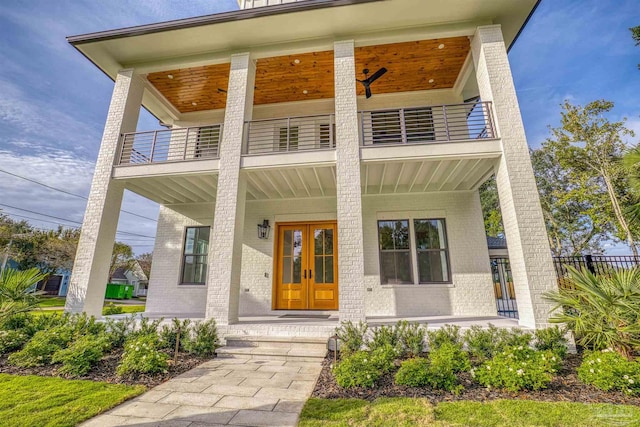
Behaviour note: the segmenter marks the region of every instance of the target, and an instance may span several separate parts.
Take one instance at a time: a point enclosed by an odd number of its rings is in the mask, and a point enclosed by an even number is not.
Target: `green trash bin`
[[[131,299],[133,295],[133,291],[134,287],[133,285],[125,285],[121,286],[124,288],[124,299]]]
[[[133,285],[122,284],[108,283],[105,295],[105,298],[110,299],[128,299],[132,297],[133,289]]]

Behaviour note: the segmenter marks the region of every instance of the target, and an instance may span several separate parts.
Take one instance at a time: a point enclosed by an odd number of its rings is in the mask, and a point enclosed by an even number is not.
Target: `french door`
[[[335,222],[313,222],[315,223],[277,224],[276,256],[275,261],[274,308],[280,310],[338,310],[337,244],[337,227]]]

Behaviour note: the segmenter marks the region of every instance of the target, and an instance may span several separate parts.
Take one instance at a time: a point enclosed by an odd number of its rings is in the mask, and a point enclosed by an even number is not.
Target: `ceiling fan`
[[[378,79],[388,71],[386,68],[382,67],[372,75],[369,77],[367,77],[369,73],[369,69],[364,69],[362,73],[366,76],[364,80],[355,79],[365,87],[366,97],[368,100],[372,95],[370,85]]]

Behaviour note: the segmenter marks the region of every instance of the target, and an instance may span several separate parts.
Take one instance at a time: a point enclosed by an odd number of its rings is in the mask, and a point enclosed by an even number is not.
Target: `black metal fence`
[[[611,256],[603,255],[586,255],[582,256],[559,256],[553,257],[553,261],[558,281],[558,286],[563,287],[570,286],[567,280],[568,274],[568,266],[580,270],[584,269],[598,275],[607,275],[617,270],[630,268],[640,266],[640,258],[632,255]],[[498,313],[501,316],[513,318],[518,318],[518,314],[517,305],[509,261],[509,258],[491,258],[491,265],[494,284],[494,290]]]

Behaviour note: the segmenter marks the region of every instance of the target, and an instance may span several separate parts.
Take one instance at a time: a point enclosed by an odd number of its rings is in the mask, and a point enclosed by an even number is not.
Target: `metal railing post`
[[[287,120],[287,139],[286,141],[287,147],[286,151],[289,152],[290,150],[290,134],[291,130],[290,123],[290,117],[288,117]]]
[[[153,163],[153,159],[155,148],[157,137],[157,132],[159,131],[154,131],[153,136],[152,144],[150,152],[149,163]]]
[[[184,143],[184,146],[182,160],[186,160],[187,154],[187,150],[189,138],[189,134],[190,128],[186,128]]]
[[[450,131],[448,122],[447,115],[446,105],[443,105],[442,108],[444,122],[446,134],[446,140],[449,141],[451,140],[450,135]]]
[[[334,131],[334,127],[335,119],[334,114],[330,114],[329,119],[329,142],[330,148],[334,148],[336,147]]]
[[[490,138],[495,138],[496,134],[493,121],[492,110],[492,103],[488,101],[487,102],[483,102],[483,112],[485,108],[486,105],[486,118],[488,127],[490,130]]]

